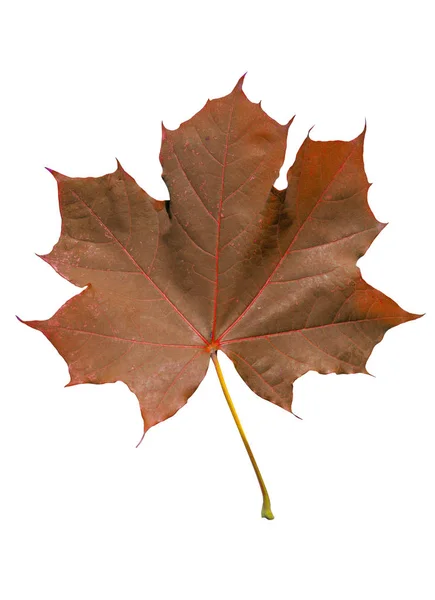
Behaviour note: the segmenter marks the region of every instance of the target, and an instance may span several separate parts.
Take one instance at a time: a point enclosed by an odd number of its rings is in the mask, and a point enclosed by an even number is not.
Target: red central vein
[[[87,203],[74,192],[72,192],[73,194],[89,211],[103,228],[113,239],[117,243],[123,251],[142,274],[153,286],[183,320],[196,334],[206,344],[208,344],[208,340],[204,337],[182,313],[163,291],[159,287],[144,270],[134,258],[127,249],[105,224],[102,220]]]
[[[237,324],[245,315],[260,296],[284,261],[287,257],[298,238],[304,227],[332,184],[343,169],[355,149],[356,146],[354,145],[331,180],[327,185],[321,194],[304,221],[299,226],[292,241],[286,251],[275,266],[272,272],[265,282],[250,302],[237,319],[234,320],[220,336],[218,341],[220,342]]]
[[[168,344],[164,343],[152,342],[141,340],[137,340],[129,338],[123,338],[118,336],[105,334],[100,333],[91,331],[83,330],[61,326],[55,325],[57,326],[45,326],[44,330],[51,329],[70,331],[76,333],[81,333],[86,335],[93,336],[104,337],[113,340],[132,343],[137,344],[155,346],[162,347],[185,348],[203,348],[203,346],[199,345]]]
[[[220,254],[219,251],[222,215],[222,210],[224,198],[225,170],[226,170],[229,145],[229,138],[236,98],[235,96],[231,109],[226,135],[224,156],[222,166],[221,189],[218,215],[215,260],[215,285],[214,302],[212,326],[212,341],[215,337],[217,318],[218,291],[219,287],[219,258]]]
[[[266,339],[270,337],[274,337],[288,335],[296,333],[300,333],[303,331],[307,331],[329,327],[333,326],[337,327],[343,325],[363,323],[367,323],[384,320],[402,320],[406,317],[396,316],[387,316],[383,317],[379,317],[360,319],[356,319],[352,321],[346,321],[330,323],[297,329],[287,331],[265,334],[236,338],[230,340],[222,341],[220,345],[226,345],[259,339]]]

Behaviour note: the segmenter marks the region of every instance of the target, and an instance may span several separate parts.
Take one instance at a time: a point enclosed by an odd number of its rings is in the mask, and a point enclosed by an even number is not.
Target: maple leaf
[[[323,373],[366,373],[365,362],[388,328],[419,317],[403,310],[392,300],[365,282],[356,263],[385,225],[377,221],[367,203],[368,184],[363,165],[364,131],[352,141],[317,142],[306,137],[289,172],[287,190],[273,188],[285,155],[288,125],[280,125],[243,94],[242,78],[228,96],[207,102],[201,111],[174,131],[164,128],[160,158],[171,201],[165,203],[152,199],[119,164],[115,172],[96,178],[71,178],[51,170],[58,183],[62,226],[60,239],[49,254],[41,257],[61,275],[85,290],[68,301],[51,319],[26,323],[44,333],[68,363],[71,380],[68,385],[124,381],[139,400],[145,431],[179,411],[202,381],[212,356],[233,414],[237,418],[216,357],[217,349],[226,353],[247,385],[260,396],[291,412],[293,382],[310,369]],[[251,457],[267,503],[269,498],[255,460]],[[270,504],[263,508],[263,515],[272,518]],[[245,446],[250,449],[240,425]]]

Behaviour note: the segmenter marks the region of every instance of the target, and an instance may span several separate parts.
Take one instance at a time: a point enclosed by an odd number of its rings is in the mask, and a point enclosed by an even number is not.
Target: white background
[[[435,596],[435,524],[434,515],[435,401],[433,377],[434,301],[434,155],[433,33],[429,2],[241,2],[11,2],[1,18],[1,169],[2,261],[0,454],[1,598],[5,600],[265,599],[322,600],[433,600]],[[162,121],[172,129],[198,111],[207,99],[227,94],[246,70],[245,93],[281,123],[297,115],[290,132],[286,169],[311,125],[313,139],[352,139],[368,121],[364,161],[372,186],[368,198],[378,220],[390,222],[360,263],[364,277],[408,310],[427,316],[389,331],[370,357],[367,369],[377,377],[306,374],[295,386],[295,411],[302,421],[253,395],[222,356],[227,381],[269,489],[276,520],[260,519],[261,496],[254,475],[212,369],[186,407],[173,418],[151,430],[139,449],[135,449],[142,427],[137,401],[123,383],[67,388],[67,366],[45,337],[14,319],[45,319],[77,291],[33,254],[49,252],[58,237],[60,225],[55,182],[44,165],[73,176],[97,176],[115,169],[115,156],[152,196],[167,199],[158,158]]]

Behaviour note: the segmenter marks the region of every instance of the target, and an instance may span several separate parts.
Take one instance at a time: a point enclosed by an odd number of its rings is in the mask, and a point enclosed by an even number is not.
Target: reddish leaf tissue
[[[279,191],[273,187],[284,159],[289,125],[280,125],[247,98],[242,90],[243,77],[228,96],[207,102],[201,111],[174,131],[163,128],[160,158],[171,201],[162,202],[152,199],[118,163],[116,171],[102,177],[73,178],[51,171],[58,184],[62,227],[59,241],[43,259],[71,283],[85,288],[48,320],[26,322],[44,333],[69,364],[70,385],[124,381],[139,400],[145,431],[178,411],[197,388],[207,371],[211,353],[220,350],[227,354],[246,383],[258,395],[291,412],[293,382],[309,370],[325,373],[364,373],[367,358],[389,328],[416,318],[363,280],[356,263],[385,225],[377,221],[367,203],[368,184],[363,163],[364,131],[352,141],[318,142],[306,137],[288,174],[288,188]]]

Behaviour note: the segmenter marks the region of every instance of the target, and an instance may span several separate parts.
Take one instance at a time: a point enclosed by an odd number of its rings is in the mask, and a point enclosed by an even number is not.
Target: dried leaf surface
[[[164,128],[160,158],[171,201],[163,203],[150,198],[119,165],[115,172],[98,178],[69,178],[51,170],[58,183],[62,226],[59,241],[44,259],[62,276],[85,290],[67,302],[51,319],[26,323],[43,332],[69,364],[70,384],[124,381],[139,399],[145,431],[180,409],[202,381],[212,352],[219,348],[229,356],[244,380],[256,394],[291,411],[293,382],[310,369],[323,373],[365,373],[367,358],[389,328],[418,317],[401,309],[395,302],[363,281],[356,263],[385,225],[376,220],[367,202],[368,183],[363,166],[364,132],[352,141],[316,142],[307,137],[288,173],[288,188],[279,192],[273,186],[284,159],[289,125],[280,125],[244,96],[241,79],[229,96],[207,102],[203,109],[173,132]]]

